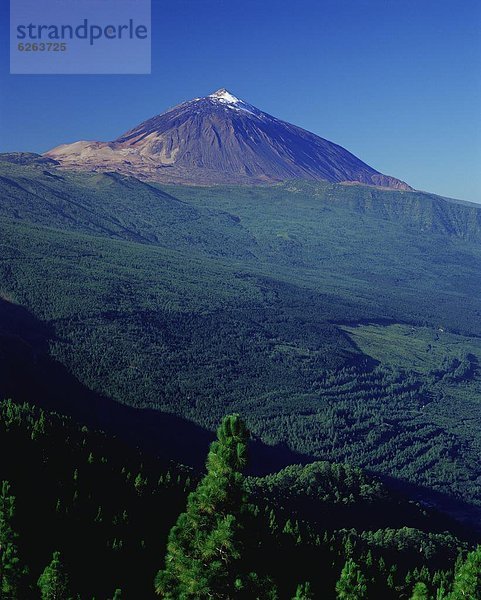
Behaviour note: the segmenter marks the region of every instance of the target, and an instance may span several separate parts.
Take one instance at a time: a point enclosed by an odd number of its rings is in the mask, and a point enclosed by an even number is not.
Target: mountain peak
[[[225,88],[221,88],[216,91],[208,96],[209,97],[224,103],[233,104],[237,104],[244,102],[238,98],[231,93]]]
[[[168,183],[215,184],[272,183],[292,179],[324,180],[334,182],[358,183],[406,190],[410,189],[407,184],[377,171],[343,148],[301,128],[273,117],[240,99],[225,88],[221,88],[209,95],[185,102],[136,126],[110,142],[92,142],[82,141],[58,147],[45,154],[67,167],[98,171],[114,171],[144,179]]]

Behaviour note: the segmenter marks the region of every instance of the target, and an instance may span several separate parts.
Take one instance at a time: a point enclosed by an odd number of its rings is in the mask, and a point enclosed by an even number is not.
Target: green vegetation
[[[178,598],[197,600],[216,598],[276,598],[273,585],[266,581],[245,564],[249,546],[256,545],[252,538],[256,530],[247,527],[249,523],[248,506],[242,473],[247,463],[247,449],[248,433],[244,423],[236,415],[225,418],[218,431],[218,440],[211,445],[207,461],[207,474],[188,498],[186,512],[181,514],[169,537],[164,570],[159,572],[156,579],[156,591],[162,598],[174,600]]]
[[[0,450],[15,460],[1,462],[0,577],[2,598],[49,597],[53,594],[85,598],[153,598],[153,577],[164,597],[203,597],[212,591],[229,597],[330,598],[456,598],[478,593],[479,554],[465,554],[479,539],[432,510],[434,506],[461,522],[477,526],[481,509],[479,467],[481,444],[481,312],[480,308],[481,208],[416,192],[394,192],[358,186],[292,182],[269,187],[163,188],[113,174],[68,173],[33,155],[14,155],[0,159],[0,398],[14,398],[0,407]],[[214,430],[225,414],[239,413],[252,433],[250,475],[243,478],[244,459],[234,466],[229,442],[240,421],[226,421],[209,456],[205,477],[178,464],[199,465]],[[24,405],[24,401],[55,409],[89,425],[90,431],[61,415]],[[245,451],[245,431],[241,428],[235,449]],[[210,567],[198,570],[200,558],[208,556]]]
[[[371,325],[347,326],[342,327],[350,336],[363,353],[386,365],[416,372],[420,374],[433,374],[440,373],[443,368],[451,382],[468,380],[475,377],[476,366],[481,360],[481,346],[479,337],[462,336],[446,332],[441,326],[436,329],[395,324],[382,326],[373,324]],[[456,374],[456,368],[463,366]]]
[[[0,501],[0,592],[1,598],[6,600],[18,598],[21,594],[21,585],[22,569],[18,553],[17,541],[18,535],[13,528],[13,521],[15,514],[15,498],[11,493],[11,489],[10,485],[7,481],[3,481],[1,486]]]
[[[296,594],[293,598],[293,600],[313,600],[314,598],[313,594],[312,593],[311,586],[309,582],[304,583],[306,584],[299,584],[296,590]]]
[[[481,546],[474,551],[470,552],[465,560],[458,562],[455,573],[452,593],[446,597],[450,600],[461,600],[465,598],[477,598],[481,597]]]
[[[348,559],[341,572],[340,577],[336,585],[336,591],[338,600],[363,600],[367,599],[367,580],[359,568],[359,567],[352,559]]]
[[[2,488],[0,523],[3,598],[22,600],[50,594],[52,589],[66,586],[65,572],[72,590],[89,600],[94,596],[99,599],[111,598],[115,588],[123,589],[127,598],[150,598],[153,576],[159,564],[158,555],[185,499],[192,475],[187,469],[155,460],[130,448],[118,440],[88,430],[63,416],[48,413],[25,404],[18,405],[6,400],[0,404],[0,453],[10,458],[0,464],[0,480],[9,481]]]
[[[212,431],[227,411],[244,415],[253,434],[273,448],[278,464],[292,462],[291,450],[302,459],[317,458],[350,463],[415,486],[414,496],[464,518],[477,520],[480,494],[478,459],[481,443],[479,347],[481,328],[479,262],[481,258],[481,209],[422,193],[378,190],[368,187],[295,182],[266,187],[162,188],[113,174],[69,173],[31,155],[6,155],[0,162],[0,223],[2,251],[0,259],[0,353],[0,393],[27,401],[39,386],[44,390],[42,400],[72,396],[70,387],[52,390],[59,376],[46,375],[46,357],[63,365],[71,375],[95,393],[125,405],[177,415]],[[82,393],[76,405],[64,407],[74,415],[82,410]],[[11,308],[25,309],[12,328]],[[30,389],[21,373],[35,371]],[[198,456],[182,457],[192,464]],[[404,335],[413,326],[416,334]]]
[[[59,552],[54,552],[51,563],[44,570],[38,581],[38,586],[40,590],[42,600],[53,600],[66,599],[70,597],[68,576],[61,561],[60,554]]]
[[[297,466],[266,478],[246,478],[248,432],[238,416],[225,417],[209,450],[205,474],[201,477],[182,466],[164,463],[123,445],[119,440],[87,429],[62,416],[8,401],[0,403],[0,438],[3,452],[8,446],[13,460],[0,464],[0,476],[12,481],[4,485],[3,503],[9,524],[0,531],[15,543],[15,576],[3,569],[2,599],[21,600],[28,598],[84,599],[156,598],[181,598],[334,600],[338,598],[406,599],[423,585],[434,598],[439,589],[450,600],[467,597],[477,598],[479,593],[481,549],[466,553],[471,544],[446,531],[453,524],[397,495],[370,476],[346,466],[325,463]],[[362,507],[359,484],[365,501],[384,512],[384,521],[416,521],[419,528],[383,528],[373,531]],[[317,499],[316,516],[327,511],[351,523],[352,529],[343,529],[333,517],[327,524],[309,513],[302,504],[302,486],[306,496]],[[294,480],[295,488],[287,508],[277,507],[277,500]],[[317,487],[328,492],[322,497],[311,487],[314,472]]]

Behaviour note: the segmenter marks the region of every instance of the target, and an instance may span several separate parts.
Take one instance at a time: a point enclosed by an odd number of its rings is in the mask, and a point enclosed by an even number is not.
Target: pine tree
[[[468,600],[481,598],[481,546],[478,546],[476,550],[468,554],[465,561],[457,564],[455,573],[452,593],[448,596],[449,600]]]
[[[299,584],[297,588],[296,593],[292,600],[314,600],[314,596],[309,582],[305,582],[307,583]]]
[[[367,581],[360,569],[353,559],[349,558],[346,562],[341,572],[340,577],[336,585],[337,600],[362,600],[367,599]]]
[[[54,552],[51,563],[47,566],[38,580],[38,586],[40,590],[42,600],[68,600],[71,596],[69,590],[69,579],[61,560],[59,552]]]
[[[186,511],[180,515],[169,536],[164,569],[158,573],[155,584],[156,592],[166,600],[188,600],[248,598],[267,598],[272,590],[256,575],[249,572],[242,560],[245,538],[243,523],[249,509],[245,492],[242,472],[247,463],[248,430],[238,415],[225,417],[217,433],[217,440],[211,444],[207,460],[207,473],[193,493],[189,494]]]
[[[35,441],[36,440],[44,435],[46,430],[46,424],[45,413],[40,409],[40,415],[38,419],[34,421],[31,434],[31,439]]]
[[[24,572],[22,568],[18,554],[17,539],[17,533],[13,530],[12,523],[15,512],[15,498],[10,492],[10,485],[8,481],[3,481],[1,486],[0,501],[0,597],[4,600],[15,599],[19,597],[19,588],[21,579]]]
[[[449,596],[446,594],[446,590],[444,586],[444,584],[441,584],[439,588],[436,591],[436,596],[435,600],[448,600]]]
[[[414,587],[413,592],[411,598],[411,600],[429,600],[430,596],[429,595],[428,589],[425,583],[423,582],[417,582]]]
[[[136,492],[141,496],[144,492],[147,484],[147,480],[143,477],[141,473],[138,473],[134,481],[134,485]]]

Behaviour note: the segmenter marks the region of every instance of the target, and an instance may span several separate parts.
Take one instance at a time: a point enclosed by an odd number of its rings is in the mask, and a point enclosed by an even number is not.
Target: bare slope
[[[353,182],[397,189],[411,189],[403,182],[380,173],[340,146],[289,123],[280,120],[239,99],[222,89],[209,96],[188,101],[144,122],[110,142],[80,141],[55,148],[45,154],[67,167],[99,171],[114,171],[143,179],[163,182],[196,184],[241,183],[270,183],[294,178],[335,182]]]

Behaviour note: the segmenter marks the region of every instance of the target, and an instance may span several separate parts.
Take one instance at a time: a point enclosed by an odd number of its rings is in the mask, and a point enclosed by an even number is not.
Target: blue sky
[[[0,151],[44,151],[59,144],[80,139],[110,140],[139,122],[184,100],[211,93],[221,86],[271,114],[301,126],[343,146],[380,171],[401,178],[417,188],[481,203],[481,3],[477,0],[300,0],[296,2],[263,0],[153,0],[153,50],[151,75],[42,76],[9,75],[7,1],[1,0],[0,17]]]

